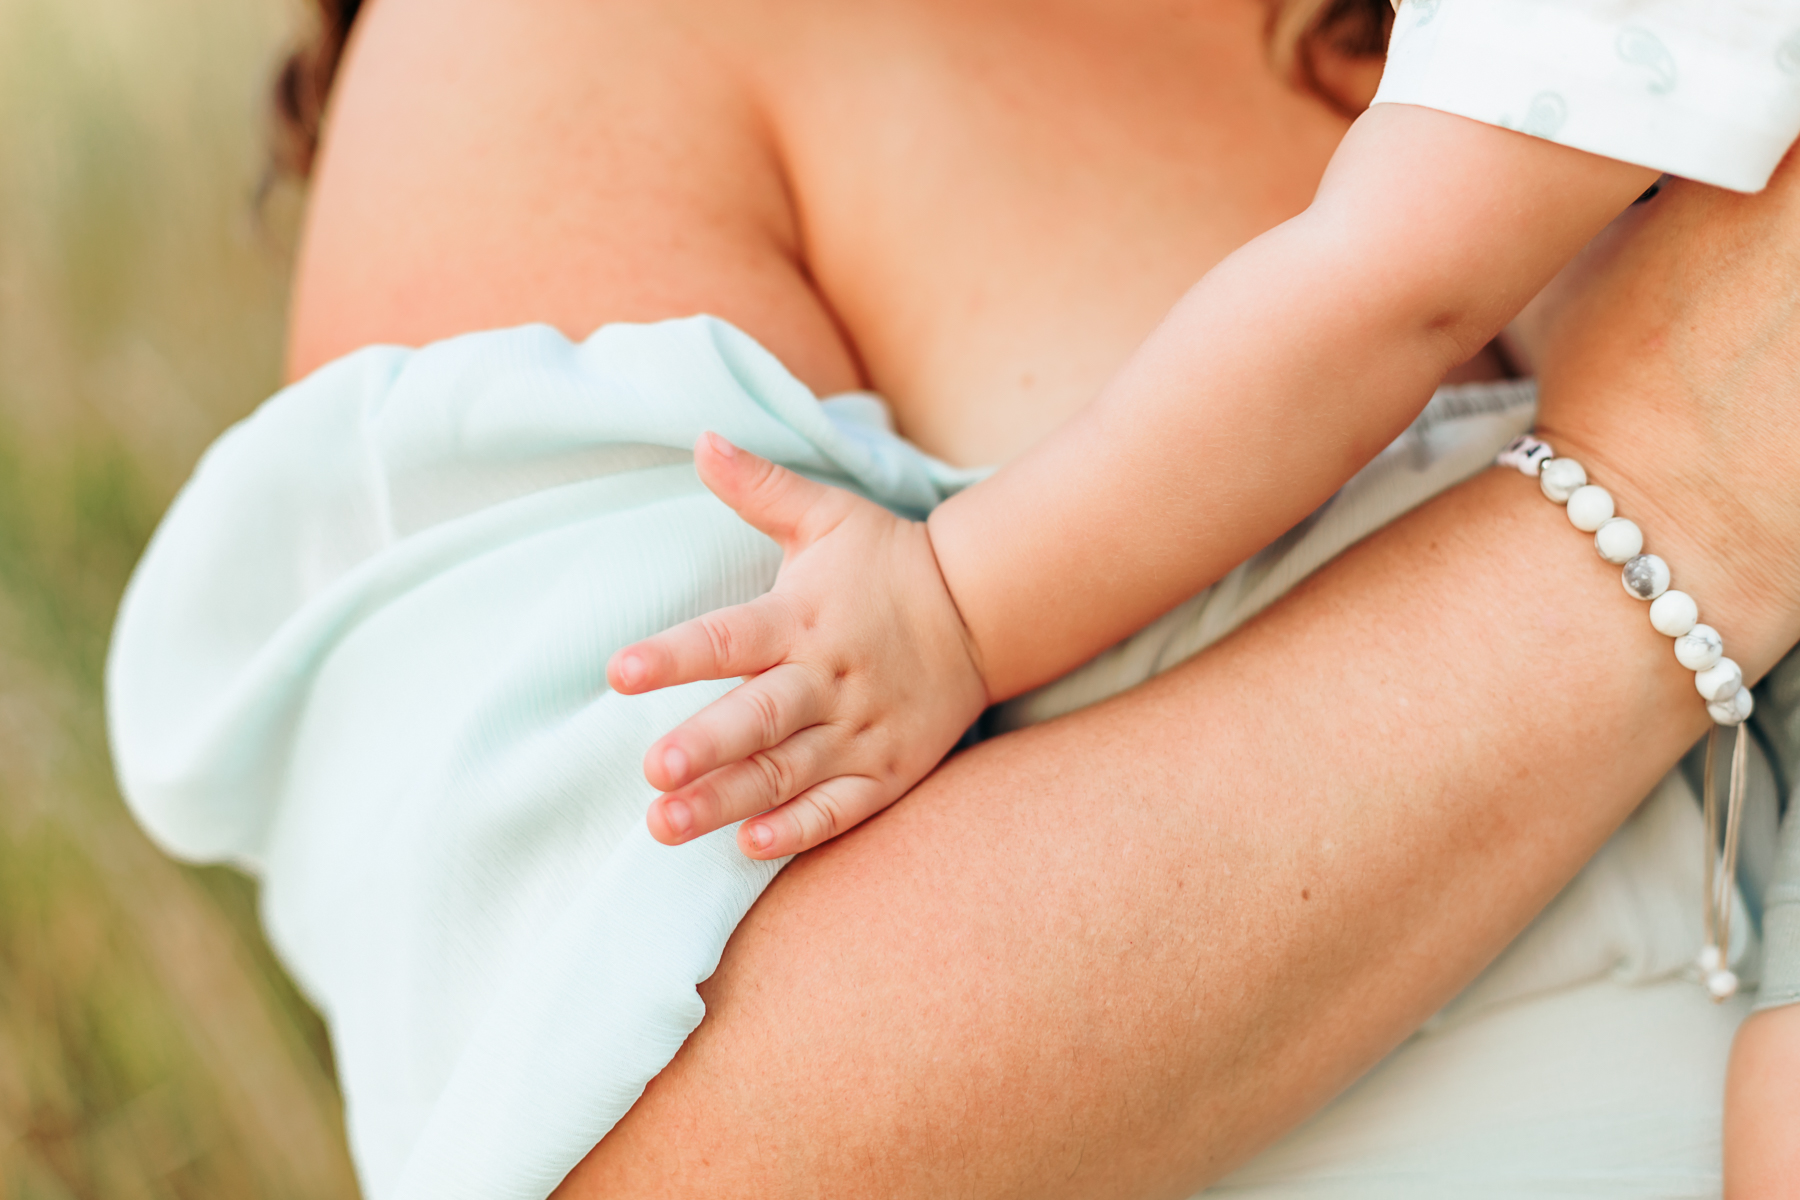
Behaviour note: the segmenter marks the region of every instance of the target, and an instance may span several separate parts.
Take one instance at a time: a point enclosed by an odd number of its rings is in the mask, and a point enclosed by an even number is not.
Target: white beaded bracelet
[[[1543,495],[1564,507],[1573,526],[1594,535],[1595,550],[1603,560],[1621,567],[1621,583],[1628,594],[1649,604],[1650,623],[1658,632],[1674,639],[1674,654],[1683,667],[1695,672],[1695,685],[1714,723],[1708,737],[1703,791],[1707,843],[1705,857],[1705,942],[1697,961],[1702,980],[1715,1001],[1723,1002],[1737,991],[1739,981],[1727,964],[1746,761],[1748,733],[1744,723],[1754,710],[1754,698],[1737,663],[1726,657],[1719,631],[1700,622],[1697,602],[1687,593],[1671,589],[1671,570],[1663,558],[1644,552],[1644,533],[1635,523],[1616,514],[1614,500],[1606,490],[1589,482],[1583,465],[1573,459],[1556,457],[1550,445],[1529,434],[1513,439],[1496,460],[1538,480]],[[1714,777],[1714,749],[1720,728],[1735,727],[1722,854]]]

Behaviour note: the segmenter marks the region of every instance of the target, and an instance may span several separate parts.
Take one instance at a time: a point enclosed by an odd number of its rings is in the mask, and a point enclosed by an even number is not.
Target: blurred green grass
[[[253,885],[231,870],[180,867],[148,844],[119,801],[105,745],[101,685],[107,637],[121,588],[155,521],[208,441],[277,386],[288,267],[299,198],[280,188],[260,207],[267,77],[302,15],[282,0],[0,0],[0,1199],[354,1196],[323,1029],[274,964],[255,922]]]

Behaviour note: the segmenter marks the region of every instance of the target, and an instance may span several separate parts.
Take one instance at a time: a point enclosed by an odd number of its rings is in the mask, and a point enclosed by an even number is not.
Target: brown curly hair
[[[1357,59],[1385,55],[1394,15],[1390,0],[1275,0],[1271,7],[1268,38],[1270,59],[1278,74],[1316,92],[1339,109],[1345,105],[1321,84],[1315,69],[1316,55],[1322,47]]]
[[[277,73],[273,89],[275,135],[272,153],[274,168],[280,173],[304,179],[310,175],[320,139],[326,103],[338,69],[348,35],[362,5],[362,0],[311,0],[316,22],[312,36],[287,57]]]
[[[310,174],[318,146],[327,99],[350,31],[364,0],[311,0],[316,22],[312,36],[286,58],[275,80],[273,101],[276,126],[273,159],[277,172],[304,179]],[[1393,18],[1389,0],[1270,0],[1269,43],[1271,61],[1280,74],[1325,95],[1314,70],[1314,57],[1321,46],[1357,57],[1383,54]]]

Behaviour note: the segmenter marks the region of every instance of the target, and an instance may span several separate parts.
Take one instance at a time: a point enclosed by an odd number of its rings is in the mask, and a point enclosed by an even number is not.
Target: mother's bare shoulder
[[[309,209],[291,317],[290,374],[295,376],[372,341],[414,344],[473,330],[542,320],[577,338],[610,320],[651,320],[708,311],[743,325],[821,392],[857,386],[854,362],[798,263],[796,219],[754,90],[678,5],[584,0],[381,0],[359,22],[333,100]]]

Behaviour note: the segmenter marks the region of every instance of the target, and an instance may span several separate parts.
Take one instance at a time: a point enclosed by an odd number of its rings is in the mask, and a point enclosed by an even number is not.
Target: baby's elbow
[[[1499,326],[1473,305],[1440,303],[1430,305],[1408,322],[1406,340],[1412,344],[1419,360],[1440,376],[1467,362],[1482,350],[1498,332]]]

